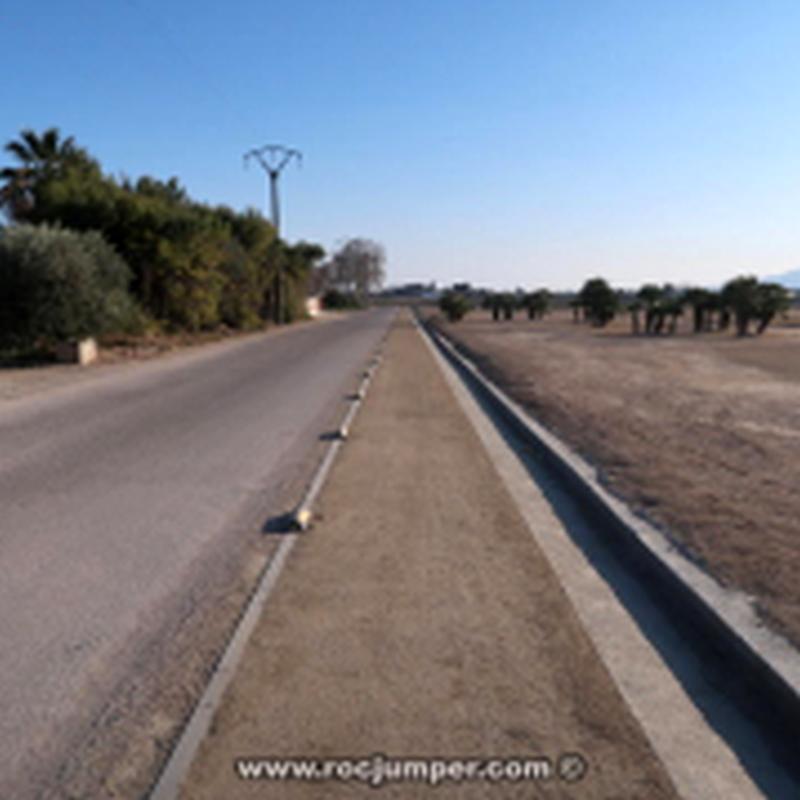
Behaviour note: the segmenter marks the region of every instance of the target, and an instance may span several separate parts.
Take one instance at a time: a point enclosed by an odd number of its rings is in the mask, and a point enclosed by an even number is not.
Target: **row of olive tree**
[[[632,333],[654,335],[676,333],[679,319],[688,307],[692,309],[692,326],[695,333],[716,330],[726,331],[733,321],[736,333],[740,336],[748,335],[754,325],[756,334],[762,334],[774,320],[791,306],[792,294],[780,284],[759,281],[755,276],[740,276],[729,281],[718,291],[694,287],[680,291],[671,285],[644,284],[635,294],[632,300],[625,305],[619,295],[601,278],[594,278],[587,281],[571,304],[577,322],[582,318],[597,326],[605,326],[624,307],[631,315]]]
[[[487,294],[482,303],[483,307],[490,310],[494,321],[513,319],[514,313],[518,310],[524,310],[527,314],[528,318],[532,320],[544,318],[550,307],[552,300],[552,295],[548,290],[543,288],[532,292],[526,293],[519,291],[515,293],[493,293]]]
[[[791,306],[791,293],[779,284],[760,282],[753,276],[740,276],[728,282],[718,291],[701,288],[677,289],[671,285],[646,284],[631,296],[615,290],[602,277],[588,279],[576,296],[569,301],[575,322],[585,321],[597,327],[604,327],[622,311],[630,312],[633,334],[674,334],[686,308],[692,308],[694,332],[730,329],[732,323],[737,334],[742,336],[754,329],[757,334],[763,333],[771,323]],[[486,309],[490,310],[494,321],[512,320],[516,311],[525,309],[530,320],[542,319],[554,302],[551,293],[544,288],[530,293],[518,292],[486,293],[481,304]],[[472,301],[462,293],[452,290],[441,296],[440,307],[452,322],[460,319],[473,308]]]
[[[308,275],[325,254],[320,246],[304,243],[289,245],[278,238],[272,225],[256,211],[237,212],[224,206],[212,207],[191,200],[175,178],[163,182],[146,176],[134,181],[104,175],[98,162],[70,138],[62,139],[55,128],[38,135],[28,129],[5,147],[18,163],[0,171],[0,205],[14,224],[49,225],[82,232],[95,231],[110,244],[130,270],[129,291],[146,316],[169,329],[206,330],[222,324],[239,329],[252,329],[268,319],[287,323],[303,313]],[[44,240],[52,240],[53,232],[42,234]]]
[[[493,321],[508,320],[513,319],[515,312],[521,310],[526,311],[529,319],[534,320],[543,318],[551,307],[552,295],[547,289],[539,289],[532,292],[526,293],[519,290],[515,293],[508,292],[498,293],[484,293],[480,305],[485,309],[491,310]],[[440,299],[439,307],[451,321],[458,321],[474,308],[474,303],[465,293],[454,288],[444,293]]]

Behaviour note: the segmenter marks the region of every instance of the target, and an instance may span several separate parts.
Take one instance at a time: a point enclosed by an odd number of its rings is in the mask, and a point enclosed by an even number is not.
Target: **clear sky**
[[[243,168],[242,153],[263,143],[280,142],[304,151],[303,167],[288,167],[281,182],[285,238],[315,240],[330,248],[350,236],[366,236],[385,244],[389,282],[465,280],[494,287],[574,287],[596,273],[623,287],[650,280],[714,284],[743,271],[773,275],[800,265],[800,3],[795,0],[238,0],[41,0],[37,3],[5,2],[0,8],[0,139],[12,139],[21,128],[57,125],[64,135],[74,135],[112,174],[178,176],[193,197],[215,204],[264,207],[264,179],[257,167]]]

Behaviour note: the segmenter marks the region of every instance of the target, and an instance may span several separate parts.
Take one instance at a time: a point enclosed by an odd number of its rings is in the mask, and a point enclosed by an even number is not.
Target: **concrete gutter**
[[[481,397],[488,401],[521,439],[531,446],[560,479],[569,493],[599,523],[598,527],[609,534],[611,544],[658,593],[668,598],[671,610],[689,622],[728,664],[731,674],[744,681],[750,692],[749,710],[769,725],[769,730],[790,742],[796,742],[800,726],[800,654],[784,639],[766,628],[756,615],[751,598],[742,593],[726,589],[682,555],[663,533],[635,514],[601,485],[596,470],[539,423],[481,372],[472,360],[460,352],[448,338],[428,325],[421,325],[442,352]]]

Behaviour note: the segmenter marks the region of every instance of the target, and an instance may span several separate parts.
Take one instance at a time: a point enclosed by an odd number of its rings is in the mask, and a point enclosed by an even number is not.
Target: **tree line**
[[[529,319],[534,320],[543,318],[549,310],[552,302],[552,294],[546,289],[539,289],[530,293],[493,292],[484,294],[479,304],[483,308],[491,311],[493,321],[508,320],[513,319],[515,312],[521,310],[526,311]],[[462,289],[455,288],[443,293],[439,302],[440,309],[444,312],[450,321],[457,321],[461,319],[474,308],[475,304],[467,292]]]
[[[689,309],[692,316],[692,330],[696,333],[733,329],[738,336],[744,336],[751,332],[761,335],[779,315],[788,311],[792,302],[792,293],[780,284],[760,281],[754,276],[739,276],[725,283],[718,291],[697,287],[679,289],[670,284],[644,284],[627,302],[601,278],[594,278],[587,281],[571,304],[577,322],[582,318],[596,326],[606,326],[621,310],[630,314],[632,333],[649,335],[672,334],[676,332],[679,320]]]
[[[30,344],[37,336],[70,338],[111,329],[135,331],[149,328],[196,331],[224,326],[245,330],[259,327],[269,320],[284,324],[304,315],[308,285],[315,272],[333,271],[361,290],[365,264],[368,286],[382,278],[382,255],[377,269],[369,240],[349,241],[326,265],[324,248],[312,242],[289,244],[277,236],[273,225],[255,210],[239,212],[223,205],[213,206],[192,200],[176,178],[163,181],[146,175],[135,180],[105,175],[98,161],[70,137],[64,139],[55,127],[38,134],[26,129],[4,149],[16,162],[0,170],[0,205],[11,222],[0,234],[0,344]]]
[[[740,276],[729,281],[718,291],[695,287],[679,289],[669,284],[644,284],[636,293],[615,291],[605,279],[598,277],[587,280],[577,294],[568,301],[575,322],[586,322],[596,327],[604,327],[623,311],[630,315],[632,333],[650,335],[673,334],[677,331],[678,321],[689,309],[692,317],[692,329],[696,333],[733,329],[739,337],[751,333],[762,334],[775,319],[790,308],[793,295],[781,284],[759,281],[755,276]],[[531,320],[542,318],[551,308],[554,295],[545,288],[527,293],[494,292],[485,294],[480,305],[490,310],[495,321],[512,319],[516,311],[525,310]],[[450,290],[440,297],[440,307],[450,321],[459,321],[476,305],[466,292]]]

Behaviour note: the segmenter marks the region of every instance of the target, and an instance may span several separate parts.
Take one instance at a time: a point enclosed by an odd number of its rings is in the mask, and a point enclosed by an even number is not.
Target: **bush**
[[[213,207],[192,200],[176,178],[165,181],[146,176],[133,181],[104,174],[99,162],[70,138],[62,139],[56,128],[39,134],[26,130],[6,148],[18,165],[4,168],[0,177],[0,206],[16,223],[57,224],[76,231],[97,231],[113,246],[131,269],[130,293],[148,316],[168,330],[204,330],[221,324],[244,329],[259,327],[263,320],[287,321],[304,316],[305,293],[311,268],[325,255],[321,247],[303,241],[291,246],[278,238],[274,226],[256,211],[238,212],[224,206]],[[380,279],[382,252],[375,244],[358,239],[348,253],[367,257],[368,280]]]
[[[439,305],[440,309],[444,312],[450,322],[456,322],[461,320],[472,308],[470,301],[463,295],[452,291],[446,293],[440,298]]]
[[[81,233],[47,226],[19,225],[4,229],[0,235],[0,297],[0,346],[15,348],[31,347],[38,342],[51,343],[62,340],[78,339],[113,331],[135,332],[146,320],[128,293],[131,274],[126,264],[97,232]]]
[[[619,306],[619,299],[617,295],[605,280],[601,278],[594,278],[586,281],[578,295],[578,299],[586,317],[593,326],[603,327],[614,318]]]
[[[357,296],[353,293],[342,292],[336,289],[331,289],[326,291],[322,298],[322,304],[325,309],[333,310],[356,309],[361,309],[363,305]]]
[[[224,279],[219,306],[219,314],[223,324],[230,328],[245,330],[252,330],[261,326],[262,322],[259,312],[263,296],[263,283],[257,265],[242,246],[235,239],[228,242],[225,247],[226,255],[221,267]]]

